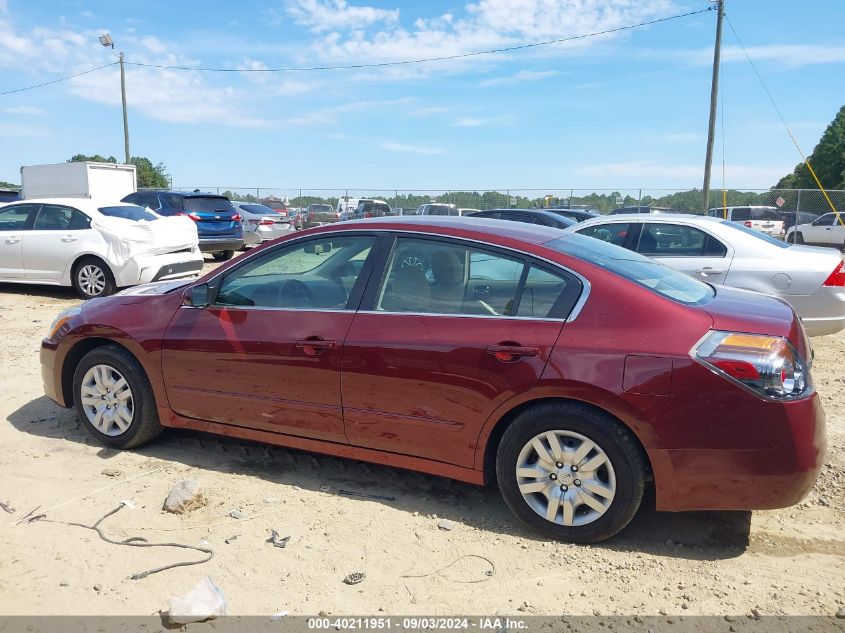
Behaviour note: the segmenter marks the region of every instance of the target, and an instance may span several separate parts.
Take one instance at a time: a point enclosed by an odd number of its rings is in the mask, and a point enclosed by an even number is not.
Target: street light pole
[[[722,26],[724,14],[724,0],[716,0],[718,12],[711,88],[710,109],[703,189],[703,201],[705,214],[709,208],[709,201],[712,159],[715,131],[719,78],[722,32]]]
[[[125,81],[124,58],[124,53],[120,51],[119,56],[120,71],[121,89],[122,105],[123,121],[124,140],[125,158],[125,164],[130,164],[129,136],[128,125],[127,107]]]
[[[129,137],[128,126],[127,105],[125,83],[125,65],[124,52],[118,53],[118,60],[120,67],[121,93],[123,121],[125,160],[125,164],[130,164]],[[104,47],[109,47],[114,51],[114,42],[109,33],[105,33],[98,37],[100,42]]]

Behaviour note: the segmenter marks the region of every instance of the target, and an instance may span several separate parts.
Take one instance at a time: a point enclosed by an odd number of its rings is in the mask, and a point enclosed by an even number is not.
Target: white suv
[[[777,238],[783,238],[784,231],[782,213],[776,206],[732,206],[713,208],[708,210],[707,216],[724,218],[730,221],[742,224],[747,227],[757,230]]]

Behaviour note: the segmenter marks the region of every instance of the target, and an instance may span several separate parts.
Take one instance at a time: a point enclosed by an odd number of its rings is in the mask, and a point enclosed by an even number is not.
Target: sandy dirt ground
[[[784,510],[749,513],[656,513],[650,498],[627,530],[608,543],[590,548],[547,541],[518,526],[496,491],[394,469],[182,431],[168,432],[151,445],[130,453],[106,450],[89,439],[72,411],[62,410],[42,395],[38,355],[40,341],[58,310],[79,303],[71,291],[32,286],[0,285],[0,390],[0,500],[15,508],[14,515],[0,511],[0,614],[152,614],[167,608],[169,597],[187,592],[207,574],[224,590],[231,614],[475,614],[764,614],[834,614],[845,602],[845,334],[816,339],[814,378],[828,417],[828,460],[814,490],[801,505]],[[152,542],[206,543],[215,553],[212,561],[132,580],[131,575],[166,564],[196,559],[197,551],[119,546],[100,541],[96,533],[67,523],[91,524],[123,500],[134,502],[103,523],[104,532],[112,538],[144,537]],[[206,506],[182,516],[161,512],[162,503],[173,484],[184,477],[199,480],[209,501]],[[49,520],[15,526],[15,521],[37,505]],[[339,489],[396,497],[391,501],[340,496]],[[271,529],[291,538],[283,550],[267,542]],[[365,581],[352,587],[341,582],[351,572],[365,572]],[[443,518],[456,522],[449,532],[437,526]],[[234,509],[245,518],[228,517]]]

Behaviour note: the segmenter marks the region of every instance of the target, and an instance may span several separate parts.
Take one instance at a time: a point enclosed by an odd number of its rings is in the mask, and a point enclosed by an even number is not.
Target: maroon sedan
[[[151,440],[166,427],[188,428],[422,471],[479,484],[495,478],[507,503],[520,519],[547,536],[577,542],[595,542],[612,536],[628,524],[652,481],[659,511],[781,508],[799,502],[813,484],[824,455],[824,415],[810,378],[811,352],[801,324],[788,304],[765,295],[708,285],[636,254],[597,240],[544,227],[464,218],[396,218],[346,223],[299,233],[258,247],[192,283],[155,283],[89,302],[58,316],[41,348],[42,371],[46,394],[64,407],[75,406],[84,427],[105,446],[131,449]]]

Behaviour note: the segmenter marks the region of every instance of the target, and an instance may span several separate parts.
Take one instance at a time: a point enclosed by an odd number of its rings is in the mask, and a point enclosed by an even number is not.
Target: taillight
[[[822,286],[835,287],[845,287],[845,270],[843,270],[843,262],[839,262],[837,266],[824,282]]]
[[[242,220],[242,216],[241,215],[236,213],[232,216],[231,221],[235,222],[239,222]]]
[[[711,331],[691,352],[693,359],[715,372],[763,397],[775,400],[792,400],[805,396],[811,389],[808,365],[788,341],[784,337],[717,331]]]
[[[339,212],[335,212],[336,218],[339,219],[341,215],[341,213]]]
[[[189,217],[191,219],[196,222],[201,220],[200,216],[193,212],[180,212],[175,215],[185,216]]]
[[[266,226],[275,224],[274,223],[274,221],[270,219],[263,219],[259,221],[259,225]]]
[[[743,223],[745,227],[749,228],[753,228],[753,226],[752,221],[748,220],[747,220]]]

